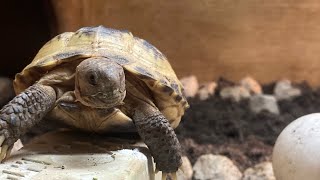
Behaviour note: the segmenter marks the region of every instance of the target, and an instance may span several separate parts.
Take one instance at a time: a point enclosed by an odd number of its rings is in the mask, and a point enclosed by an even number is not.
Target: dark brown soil
[[[285,126],[298,117],[311,113],[320,112],[320,90],[311,90],[307,84],[303,83],[298,85],[303,91],[303,95],[290,100],[279,101],[279,105],[281,113],[280,115],[276,115],[266,112],[262,112],[258,114],[251,113],[248,105],[248,101],[244,100],[238,103],[228,100],[224,100],[216,95],[205,101],[201,101],[195,98],[188,100],[191,106],[184,116],[180,125],[176,131],[184,150],[184,153],[190,158],[192,165],[200,155],[208,153],[227,155],[242,171],[248,167],[263,161],[271,159],[272,149],[276,139]],[[265,93],[271,93],[274,85],[272,84],[263,87]]]

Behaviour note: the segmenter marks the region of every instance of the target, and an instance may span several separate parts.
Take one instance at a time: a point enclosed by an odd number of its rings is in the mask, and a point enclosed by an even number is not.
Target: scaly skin
[[[157,170],[161,170],[163,174],[170,173],[175,173],[182,164],[181,155],[181,147],[179,142],[173,129],[170,125],[167,119],[155,108],[144,103],[140,108],[138,107],[135,112],[133,118],[136,127],[139,134],[148,147],[155,161]]]
[[[36,84],[25,90],[25,91],[18,95],[0,110],[0,147],[1,145],[0,161],[2,161],[5,157],[9,155],[11,149],[15,141],[23,135],[30,129],[40,121],[41,121],[46,114],[52,109],[56,100],[56,95],[54,90],[52,87]]]

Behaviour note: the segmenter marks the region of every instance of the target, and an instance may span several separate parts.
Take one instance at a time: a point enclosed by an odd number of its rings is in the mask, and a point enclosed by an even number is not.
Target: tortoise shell
[[[145,40],[135,37],[130,32],[111,29],[101,26],[97,27],[84,27],[75,32],[65,32],[55,37],[43,46],[30,64],[24,68],[22,72],[17,74],[14,81],[14,87],[17,94],[21,92],[41,79],[44,75],[61,65],[68,70],[68,65],[80,59],[84,59],[92,57],[104,57],[113,60],[122,66],[126,70],[145,83],[153,94],[155,104],[167,119],[171,119],[171,109],[166,107],[172,106],[179,113],[180,118],[173,119],[170,123],[174,128],[178,125],[185,110],[189,106],[183,93],[183,88],[167,59],[159,50]]]

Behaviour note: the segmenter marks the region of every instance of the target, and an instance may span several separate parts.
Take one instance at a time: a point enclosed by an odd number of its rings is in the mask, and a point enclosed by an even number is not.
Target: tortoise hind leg
[[[41,84],[36,84],[25,90],[25,91],[18,95],[0,110],[0,144],[1,148],[0,157],[0,161],[1,161],[8,156],[15,141],[23,135],[31,128],[41,120],[53,107],[55,103],[56,99],[56,94],[53,88],[49,86],[39,85]]]

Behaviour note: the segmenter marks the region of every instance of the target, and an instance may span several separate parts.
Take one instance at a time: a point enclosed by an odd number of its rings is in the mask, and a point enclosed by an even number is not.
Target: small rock
[[[0,77],[0,108],[12,99],[14,96],[15,95],[13,87],[12,80],[8,78]]]
[[[276,179],[273,172],[272,163],[270,162],[265,162],[258,164],[251,168],[246,169],[244,173],[244,176],[242,180],[276,180]]]
[[[233,163],[230,159],[224,156],[219,155],[207,154],[208,155],[203,155],[198,158],[193,168],[194,174],[194,179],[199,180],[240,180],[242,176],[242,174],[239,170]]]
[[[271,113],[278,114],[280,113],[276,98],[274,96],[270,95],[253,95],[250,99],[249,104],[251,111],[255,113],[258,113],[264,110],[268,111]]]
[[[260,85],[256,80],[249,76],[248,76],[244,78],[240,81],[240,84],[245,88],[252,94],[262,94],[262,89]]]
[[[297,96],[300,96],[302,92],[301,91],[300,89],[292,86],[291,81],[290,81],[286,79],[284,80],[278,81],[275,86],[274,90],[274,94],[277,99],[277,100],[281,100],[290,99]]]
[[[198,92],[199,99],[201,100],[205,100],[209,98],[210,96],[214,95],[216,87],[217,87],[217,83],[215,82],[208,82],[210,83],[203,84],[200,88]]]
[[[249,98],[250,96],[250,92],[245,88],[241,86],[230,86],[232,87],[227,87],[223,88],[220,92],[220,96],[224,99],[232,99],[238,102],[243,99]]]
[[[192,179],[193,171],[192,166],[188,158],[189,157],[183,156],[182,159],[183,164],[182,165],[180,168],[182,170],[178,170],[177,175],[177,180],[190,180]]]
[[[217,80],[218,87],[217,88],[219,91],[224,88],[227,87],[238,85],[236,83],[228,79],[221,77],[220,76]]]
[[[199,87],[198,81],[196,77],[197,76],[192,75],[191,76],[185,77],[180,80],[180,81],[184,87],[184,91],[185,95],[187,98],[191,98],[195,96],[197,94]]]

